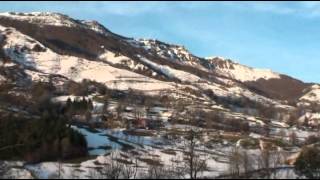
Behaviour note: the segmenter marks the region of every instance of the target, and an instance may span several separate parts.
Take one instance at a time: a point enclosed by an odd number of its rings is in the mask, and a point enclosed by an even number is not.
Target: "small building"
[[[141,129],[146,129],[147,127],[147,119],[143,118],[139,118],[134,120],[134,125],[132,125],[136,128]]]

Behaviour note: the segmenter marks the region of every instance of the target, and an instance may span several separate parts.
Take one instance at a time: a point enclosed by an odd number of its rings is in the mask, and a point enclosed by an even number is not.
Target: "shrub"
[[[320,177],[320,151],[318,148],[314,147],[306,147],[302,149],[301,153],[297,159],[295,165],[295,171],[298,175],[308,177],[306,178],[315,179],[319,179]]]

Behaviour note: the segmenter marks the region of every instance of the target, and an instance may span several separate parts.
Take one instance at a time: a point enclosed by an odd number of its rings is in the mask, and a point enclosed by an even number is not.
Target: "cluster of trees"
[[[48,160],[66,159],[86,155],[87,153],[87,144],[85,139],[82,134],[72,129],[68,124],[69,120],[64,111],[64,107],[60,105],[51,102],[55,88],[51,82],[33,82],[25,91],[26,95],[31,95],[28,99],[15,94],[11,95],[26,102],[15,104],[12,100],[4,101],[18,110],[24,110],[24,113],[15,113],[10,111],[1,114],[0,125],[0,159],[13,160],[25,160],[29,162],[36,162]],[[6,88],[6,92],[2,89],[0,95],[0,99],[8,100],[7,93],[16,87]]]
[[[102,95],[106,95],[108,92],[108,90],[105,85],[102,84],[95,81],[84,79],[81,83],[77,83],[72,81],[70,81],[65,85],[66,93],[68,94],[72,94],[76,96],[86,96],[93,93],[98,93]]]
[[[81,99],[74,99],[72,102],[71,98],[68,98],[65,108],[68,113],[75,114],[82,114],[87,112],[91,112],[92,111],[94,107],[93,108],[93,103],[91,99],[88,99],[88,100],[84,97]]]
[[[298,175],[303,176],[309,179],[319,179],[320,177],[320,149],[317,147],[311,146],[307,146],[303,148],[300,154],[295,163],[295,171]]]
[[[199,110],[195,110],[187,112],[185,116],[183,118],[179,113],[175,114],[174,113],[174,118],[179,119],[191,120],[189,122],[189,124],[210,129],[216,129],[229,131],[240,132],[248,132],[250,128],[248,121],[243,121],[238,119],[234,119],[227,117],[222,113],[216,111],[208,112],[204,111],[199,108],[197,109]]]
[[[257,157],[256,155],[250,154],[245,150],[242,150],[237,147],[234,147],[229,156],[229,172],[228,177],[233,178],[251,178],[256,176],[258,177],[275,178],[277,177],[278,169],[286,159],[286,155],[281,151],[273,151],[268,148],[261,150]]]
[[[39,118],[32,118],[16,117],[12,115],[4,119],[1,119],[0,126],[0,159],[6,159],[10,160],[15,159],[23,159],[29,162],[37,162],[47,160],[67,159],[82,156],[87,154],[87,144],[85,139],[82,134],[74,130],[69,125],[68,127],[66,117],[58,113],[56,107],[53,107],[43,112]]]
[[[261,150],[257,156],[253,154],[249,154],[246,150],[241,149],[235,146],[229,155],[229,174],[223,177],[236,178],[247,178],[258,177],[277,178],[277,174],[282,170],[289,170],[293,167],[289,166],[283,166],[287,159],[289,154],[285,153],[285,151],[279,150],[273,150],[267,147]],[[319,138],[313,136],[304,144],[309,144],[302,148],[300,153],[294,164],[293,170],[299,178],[318,179],[320,178],[320,153],[319,142]]]

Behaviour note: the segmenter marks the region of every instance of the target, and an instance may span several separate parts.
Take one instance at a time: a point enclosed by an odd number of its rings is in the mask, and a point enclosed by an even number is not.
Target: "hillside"
[[[145,168],[150,168],[155,164],[170,165],[175,157],[178,163],[176,169],[184,162],[183,158],[186,154],[184,141],[188,141],[188,132],[199,131],[201,135],[197,136],[196,151],[200,153],[201,160],[207,159],[207,167],[202,170],[202,176],[211,178],[228,175],[227,168],[234,147],[246,150],[252,155],[254,168],[259,167],[259,159],[256,155],[268,146],[275,155],[279,149],[288,155],[281,161],[282,165],[294,154],[298,152],[308,136],[317,134],[320,104],[319,85],[306,83],[292,77],[264,69],[258,69],[239,64],[230,59],[221,57],[199,57],[193,54],[183,46],[171,44],[152,39],[139,39],[129,38],[112,32],[96,21],[77,20],[59,13],[12,13],[0,13],[0,117],[7,121],[14,116],[18,121],[28,119],[43,119],[48,112],[55,114],[67,125],[67,129],[62,128],[66,139],[71,138],[66,150],[67,154],[81,143],[79,157],[85,154],[82,149],[84,144],[81,140],[73,141],[73,135],[66,133],[72,129],[84,135],[88,145],[88,154],[97,157],[80,163],[76,169],[65,162],[63,177],[71,177],[70,171],[77,169],[81,177],[90,176],[89,165],[98,168],[113,160],[109,153],[114,153],[122,162],[126,160],[132,163],[135,157],[142,168],[138,170],[141,177],[145,177]],[[41,178],[48,178],[57,170],[54,163],[44,162],[40,156],[34,165],[20,164],[20,169],[24,169],[26,174],[35,174]],[[22,154],[17,163],[26,162],[31,159],[35,161],[31,155],[26,158]],[[49,135],[53,142],[57,139]],[[221,171],[215,171],[217,165]],[[188,177],[188,172],[181,176]],[[58,159],[53,157],[44,160]],[[295,138],[291,139],[294,132]]]

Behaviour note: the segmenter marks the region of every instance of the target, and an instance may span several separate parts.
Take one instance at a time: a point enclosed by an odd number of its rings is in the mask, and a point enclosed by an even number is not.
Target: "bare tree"
[[[120,101],[119,100],[118,105],[116,109],[117,120],[119,120],[123,117],[121,116],[124,109],[124,106],[122,102]]]
[[[57,169],[57,171],[49,175],[51,176],[47,177],[50,179],[62,179],[62,171],[63,173],[62,165],[60,160],[59,159],[56,165]]]
[[[149,164],[147,173],[146,178],[151,179],[165,179],[169,177],[167,177],[168,175],[167,170],[161,165],[150,165]]]
[[[173,158],[171,160],[172,163],[171,166],[172,173],[171,171],[172,175],[172,179],[173,178],[183,179],[185,176],[185,172],[184,167],[181,166],[181,164],[182,160],[181,160],[177,157]]]
[[[189,175],[191,179],[195,179],[199,178],[200,173],[207,169],[207,164],[206,160],[201,154],[197,152],[196,147],[197,147],[199,143],[199,139],[201,135],[201,131],[192,129],[191,130],[190,129],[186,138],[185,145],[186,150],[185,153],[185,166],[186,170]]]
[[[185,173],[184,169],[178,166],[175,163],[170,166],[171,165],[165,165],[167,166],[157,164],[151,165],[148,168],[147,173],[145,176],[145,178],[152,179],[178,179],[176,178],[183,179],[185,174]]]
[[[267,179],[268,178],[270,178],[271,174],[270,167],[271,169],[271,153],[269,149],[268,148],[264,148],[266,149],[261,150],[260,158],[259,162],[261,163],[259,165],[261,169],[263,169],[265,171]]]
[[[5,175],[6,171],[6,167],[4,162],[2,161],[0,161],[0,179],[3,179]]]
[[[73,169],[69,171],[71,171],[70,174],[70,179],[79,179],[80,178],[79,175],[79,169],[73,168]]]
[[[103,177],[101,168],[96,169],[94,168],[90,168],[88,171],[88,175],[86,177],[90,179],[104,179],[104,175]]]
[[[290,143],[293,145],[298,145],[299,141],[297,134],[295,132],[291,132],[289,136]]]
[[[241,168],[243,160],[242,155],[240,152],[240,151],[236,146],[231,152],[231,154],[229,156],[229,172],[232,178],[239,178],[241,173]]]
[[[61,179],[62,175],[62,170],[63,172],[62,168],[62,165],[60,160],[58,160],[58,179]]]
[[[134,161],[134,164],[124,164],[123,168],[122,173],[123,178],[128,179],[133,178],[131,179],[136,179],[137,174],[138,170],[138,161],[136,158]],[[132,163],[132,160],[131,161]]]
[[[270,122],[268,121],[266,121],[264,127],[263,125],[263,129],[265,137],[270,137],[271,128],[270,127]]]
[[[279,151],[273,152],[271,155],[271,167],[274,169],[272,173],[273,179],[277,179],[277,175],[278,171],[275,169],[279,167],[284,160],[284,156],[282,151],[281,150]]]
[[[105,163],[103,168],[102,169],[102,174],[104,177],[104,179],[119,179],[122,173],[123,167],[123,165],[117,161],[117,159],[113,151],[110,155],[110,163]]]
[[[0,161],[0,179],[17,179],[15,178],[19,177],[18,171],[11,171],[11,168],[15,169],[13,167],[9,167],[9,165],[2,161]]]
[[[244,174],[248,179],[248,173],[252,171],[253,169],[254,171],[253,163],[252,165],[253,160],[251,156],[249,155],[247,151],[245,151],[242,153],[243,163]]]

